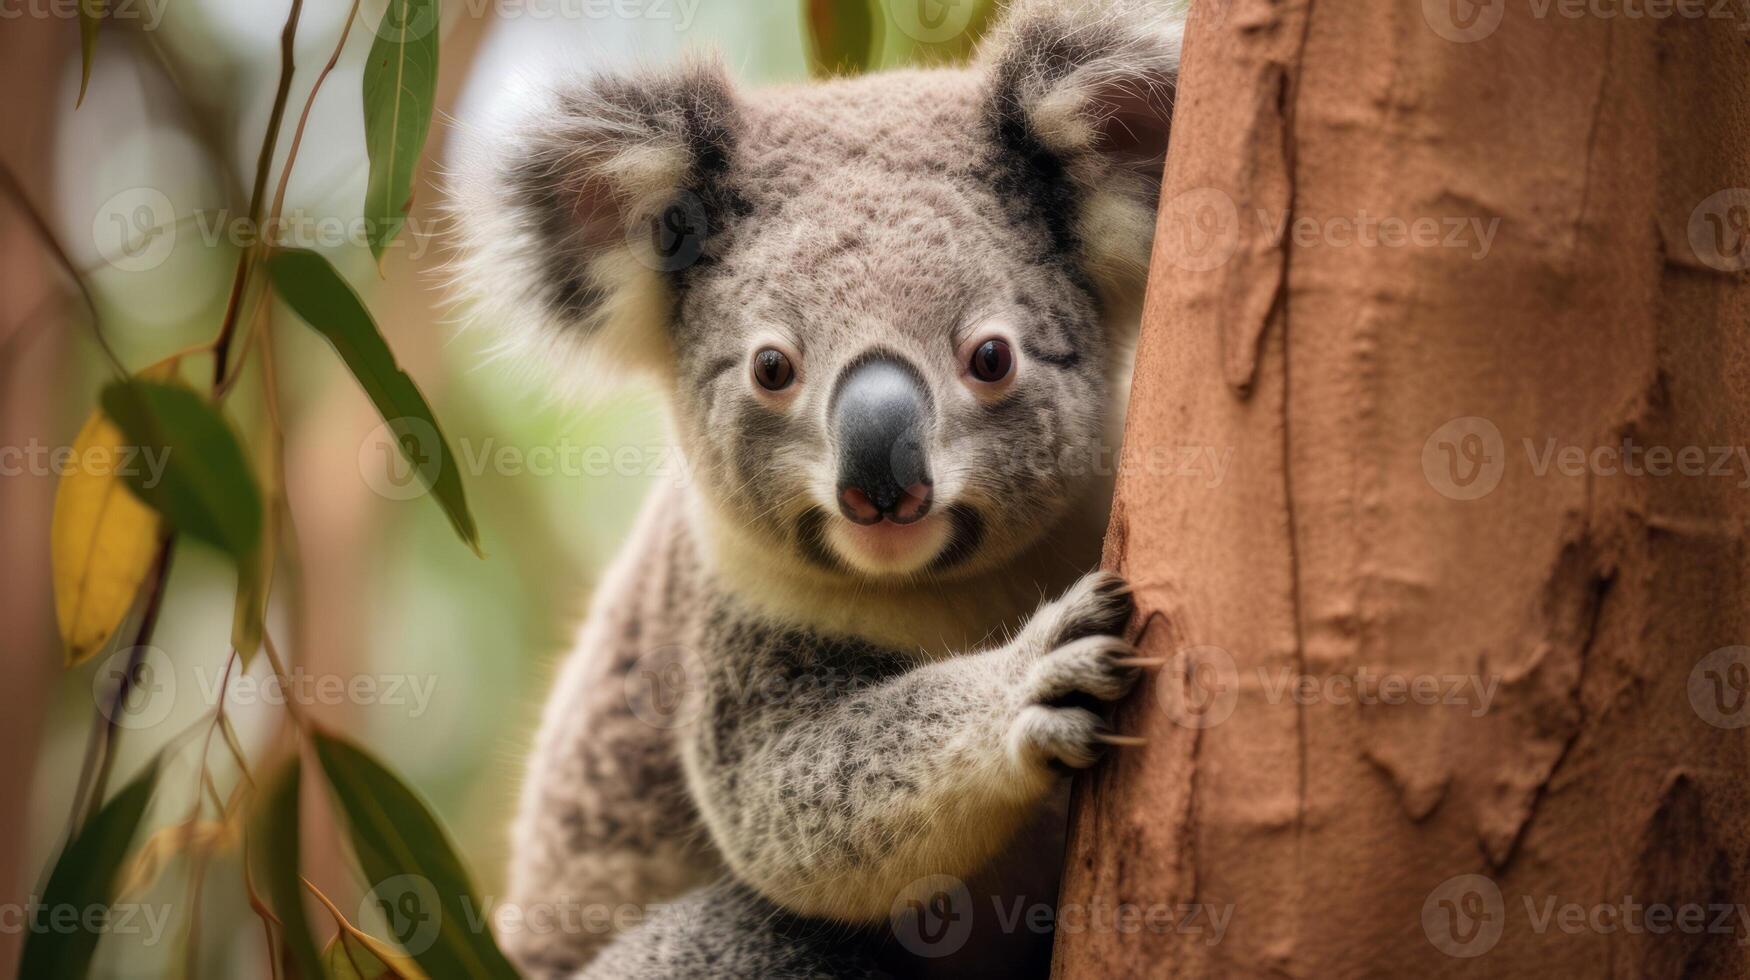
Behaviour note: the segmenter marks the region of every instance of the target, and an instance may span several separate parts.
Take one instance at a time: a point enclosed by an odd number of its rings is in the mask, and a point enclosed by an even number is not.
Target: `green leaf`
[[[389,243],[396,237],[412,205],[414,175],[427,135],[435,97],[438,68],[438,0],[389,0],[375,36],[363,74],[363,103],[366,145],[370,166],[363,213],[372,254],[380,262]]]
[[[252,558],[259,543],[262,521],[261,497],[238,439],[215,407],[191,390],[178,384],[132,379],[109,384],[102,390],[101,403],[105,413],[141,451],[142,465],[131,466],[126,476],[131,490],[179,530],[223,549],[241,566]],[[153,459],[161,461],[162,473],[152,470]]]
[[[810,70],[816,77],[864,73],[873,66],[881,51],[885,19],[883,12],[874,0],[804,0],[804,14]]]
[[[335,796],[346,815],[352,844],[376,900],[383,906],[396,940],[430,977],[504,978],[514,980],[517,974],[494,941],[485,920],[487,913],[475,896],[469,877],[437,820],[413,792],[365,751],[336,736],[318,731],[311,734],[317,754]]]
[[[99,29],[107,4],[107,0],[79,0],[78,12],[81,42],[81,71],[80,86],[76,102],[76,110],[82,103],[89,84]]]
[[[103,930],[87,928],[99,908],[107,910],[115,896],[115,889],[127,852],[141,822],[155,784],[158,765],[156,758],[94,815],[62,852],[50,875],[37,913],[49,928],[28,930],[17,976],[22,977],[84,977]],[[71,928],[56,927],[57,917],[70,917],[76,921]]]
[[[323,976],[322,965],[305,913],[301,875],[300,808],[300,760],[294,755],[269,782],[258,805],[252,841],[272,905],[280,920],[284,945],[300,978],[318,980]]]
[[[398,365],[361,299],[322,256],[306,250],[289,249],[276,253],[268,262],[269,274],[279,295],[298,315],[329,340],[386,421],[404,458],[422,483],[431,491],[461,538],[479,555],[478,531],[469,512],[456,459],[429,406],[413,381]]]

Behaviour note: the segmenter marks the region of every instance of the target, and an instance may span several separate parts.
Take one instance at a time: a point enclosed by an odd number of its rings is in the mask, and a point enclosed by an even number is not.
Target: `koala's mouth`
[[[983,536],[983,523],[971,506],[956,504],[904,525],[886,519],[870,525],[858,524],[820,508],[811,508],[798,519],[798,535],[806,555],[817,564],[836,570],[881,577],[947,571],[971,558]]]

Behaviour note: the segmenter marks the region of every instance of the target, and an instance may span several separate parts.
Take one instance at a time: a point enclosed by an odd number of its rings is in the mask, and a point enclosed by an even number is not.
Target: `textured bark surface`
[[[1750,427],[1750,295],[1743,248],[1750,188],[1750,54],[1742,5],[1678,5],[1705,15],[1625,16],[1620,5],[1594,4],[1576,18],[1528,1],[1202,0],[1193,9],[1108,562],[1137,583],[1146,654],[1175,658],[1119,715],[1119,729],[1149,737],[1079,784],[1062,907],[1176,907],[1167,927],[1058,929],[1058,976],[1746,976],[1750,966],[1750,741],[1750,651],[1713,651],[1750,642],[1745,599]],[[1698,446],[1704,472],[1632,475],[1610,465],[1626,439],[1642,450],[1640,469]],[[1393,676],[1436,686],[1392,704],[1354,695],[1348,678]],[[1437,219],[1440,243],[1391,241],[1387,222],[1363,245],[1359,228],[1388,219]],[[1223,475],[1161,467],[1181,446],[1233,454]],[[1304,675],[1316,686],[1298,701],[1283,684]]]

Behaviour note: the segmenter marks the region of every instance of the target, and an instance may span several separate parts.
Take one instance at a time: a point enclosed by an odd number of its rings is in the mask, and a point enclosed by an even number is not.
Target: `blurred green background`
[[[677,477],[657,394],[628,381],[590,405],[560,402],[536,372],[494,356],[493,324],[462,329],[443,301],[442,161],[455,141],[477,136],[527,86],[603,67],[666,63],[687,48],[717,48],[744,84],[802,81],[810,75],[801,0],[445,0],[439,104],[413,219],[378,273],[362,244],[314,240],[366,298],[396,354],[425,391],[458,454],[488,559],[478,560],[459,541],[432,500],[405,497],[385,474],[378,417],[329,348],[287,312],[275,315],[291,500],[307,590],[298,622],[281,573],[268,627],[310,685],[295,692],[312,718],[352,734],[392,763],[436,807],[488,897],[500,892],[521,762],[550,678],[601,574],[653,482]],[[212,337],[221,316],[239,245],[218,229],[247,187],[277,79],[284,0],[159,0],[135,4],[135,21],[105,25],[85,105],[73,111],[79,76],[74,20],[23,26],[66,33],[70,47],[7,114],[48,106],[46,169],[27,184],[95,295],[107,336],[132,370]],[[110,653],[66,672],[42,586],[17,587],[41,572],[53,473],[7,473],[8,621],[3,629],[13,708],[35,725],[29,757],[5,788],[24,822],[15,895],[36,894],[62,841],[95,709],[117,665]],[[211,710],[227,652],[235,578],[219,555],[189,541],[176,549],[149,696],[130,702],[111,788]],[[53,276],[1,300],[7,443],[68,446],[109,375],[77,306],[60,302]],[[357,218],[367,176],[359,98],[363,64],[384,0],[365,0],[341,58],[316,100],[285,208],[310,230]],[[199,973],[215,976],[265,976],[261,928],[246,906],[235,845],[214,858],[201,899]],[[876,68],[962,57],[989,0],[899,0],[878,10]],[[140,977],[182,973],[190,894],[187,862],[174,858],[140,900],[173,910],[164,935],[109,936],[99,951],[98,975]],[[245,676],[232,674],[227,707],[254,765],[285,736],[265,657],[256,657]],[[296,117],[348,14],[343,0],[308,0],[303,9],[282,159]],[[362,893],[330,830],[305,833],[311,874],[350,914]],[[173,753],[148,823],[162,827],[186,815],[196,784],[195,749]],[[226,408],[250,445],[262,439],[261,394],[252,370]],[[239,776],[218,749],[208,756],[224,790]],[[211,361],[192,357],[184,371],[203,378]],[[18,211],[0,206],[7,228],[19,230]]]

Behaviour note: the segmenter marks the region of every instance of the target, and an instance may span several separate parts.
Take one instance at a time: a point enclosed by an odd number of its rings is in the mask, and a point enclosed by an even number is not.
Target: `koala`
[[[453,182],[457,281],[473,313],[567,386],[590,390],[638,374],[662,390],[670,429],[691,465],[687,485],[656,491],[601,584],[540,721],[516,820],[508,899],[520,921],[498,926],[506,950],[531,977],[914,976],[945,963],[896,941],[889,917],[930,899],[944,877],[980,895],[1053,902],[1064,833],[1065,773],[1090,766],[1114,743],[1099,707],[1124,696],[1148,665],[1123,638],[1133,607],[1127,585],[1098,566],[1168,135],[1182,22],[1173,3],[1090,4],[1044,0],[1009,10],[969,65],[899,71],[748,92],[713,59],[562,82],[502,134],[467,151]],[[1049,963],[1049,935],[974,936],[975,973],[1037,976]]]

